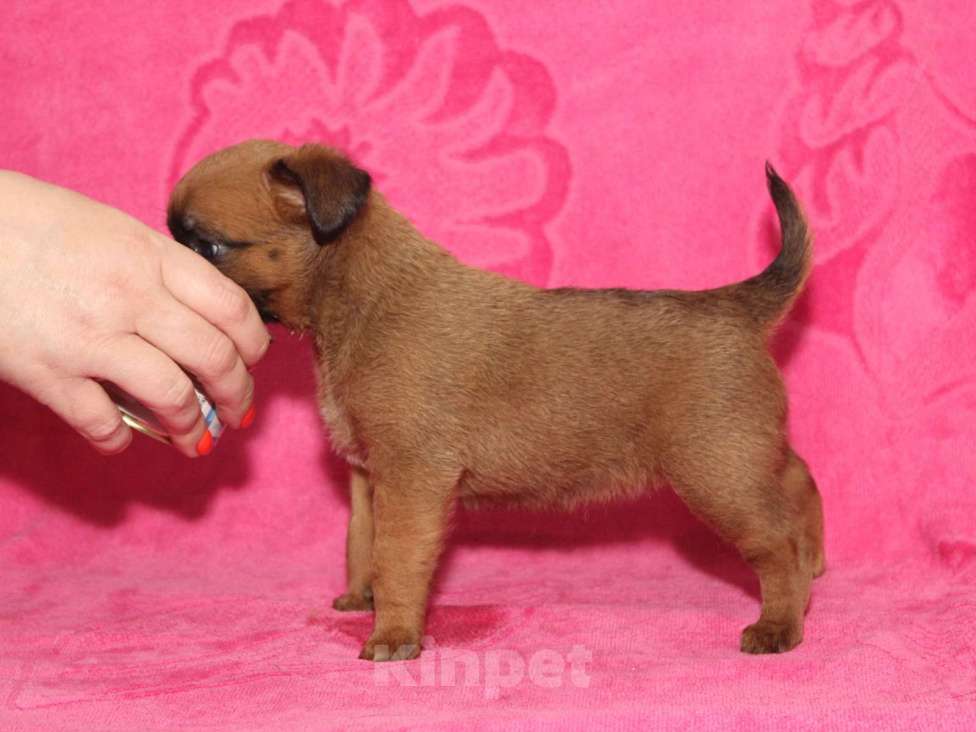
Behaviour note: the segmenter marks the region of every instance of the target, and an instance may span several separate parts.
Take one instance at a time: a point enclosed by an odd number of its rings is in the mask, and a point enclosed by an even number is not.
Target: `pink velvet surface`
[[[319,0],[5,2],[0,12],[0,167],[22,170],[109,202],[162,229],[168,189],[197,158],[221,146],[254,136],[338,143],[373,172],[379,188],[425,232],[469,262],[545,285],[703,288],[744,278],[768,263],[778,239],[761,167],[769,157],[803,197],[818,237],[811,285],[773,343],[791,395],[791,439],[810,464],[825,499],[828,573],[815,583],[804,643],[790,654],[752,658],[738,653],[738,634],[758,613],[758,584],[746,566],[666,491],[625,506],[595,507],[570,515],[460,512],[432,594],[427,661],[378,667],[356,659],[372,618],[330,609],[344,582],[345,465],[333,456],[316,413],[309,344],[282,331],[256,373],[259,419],[249,431],[226,435],[213,455],[193,462],[141,437],[120,458],[101,459],[42,407],[0,385],[0,729],[370,729],[797,728],[972,729],[976,724],[976,295],[976,74],[972,74],[976,5],[966,0],[851,0],[565,3],[548,0],[359,0],[336,6]]]

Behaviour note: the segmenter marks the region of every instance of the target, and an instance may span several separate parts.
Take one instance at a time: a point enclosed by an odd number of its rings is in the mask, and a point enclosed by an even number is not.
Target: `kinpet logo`
[[[541,688],[554,689],[570,686],[581,689],[589,688],[591,678],[586,665],[592,661],[592,652],[584,646],[576,645],[567,650],[547,648],[537,650],[528,656],[513,649],[495,648],[482,652],[439,647],[431,636],[426,636],[422,643],[423,651],[417,660],[374,663],[373,679],[376,686],[431,687],[450,687],[457,686],[482,687],[486,699],[498,699],[502,690],[528,683]]]

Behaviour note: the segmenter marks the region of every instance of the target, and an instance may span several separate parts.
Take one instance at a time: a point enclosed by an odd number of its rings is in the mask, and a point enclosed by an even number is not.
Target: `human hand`
[[[177,448],[190,457],[210,451],[189,372],[198,379],[226,425],[245,426],[253,417],[253,381],[248,370],[266,353],[270,338],[247,294],[201,257],[122,212],[68,190],[8,171],[0,173],[0,377],[47,405],[102,453],[118,453],[131,442],[131,432],[99,382],[111,382],[133,396],[156,415]]]

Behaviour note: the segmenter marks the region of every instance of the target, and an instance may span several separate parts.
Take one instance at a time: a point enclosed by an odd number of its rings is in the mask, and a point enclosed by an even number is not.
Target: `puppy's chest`
[[[317,371],[318,379],[318,401],[321,416],[329,430],[333,448],[350,463],[360,467],[364,467],[366,456],[364,448],[356,436],[353,421],[323,369],[319,367]]]

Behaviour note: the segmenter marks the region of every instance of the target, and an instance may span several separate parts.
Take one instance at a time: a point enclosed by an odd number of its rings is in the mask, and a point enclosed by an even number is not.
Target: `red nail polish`
[[[209,454],[213,447],[213,439],[211,434],[208,430],[203,433],[196,447],[197,453],[200,456],[205,456]]]
[[[247,428],[254,422],[256,410],[254,405],[252,404],[243,417],[240,424],[241,428]]]

